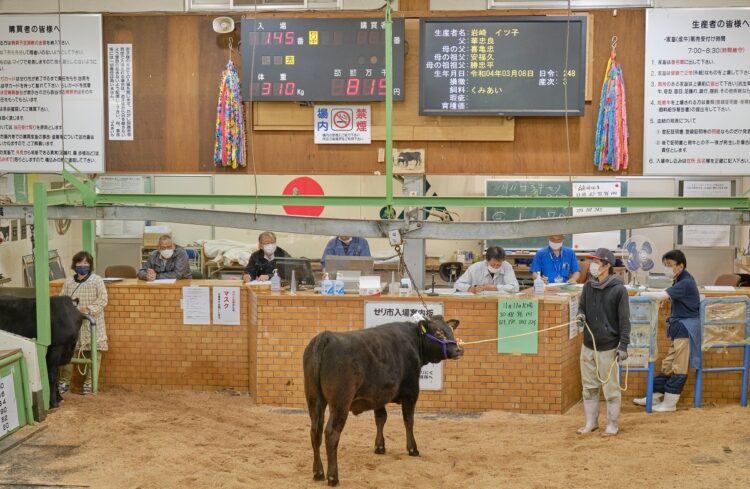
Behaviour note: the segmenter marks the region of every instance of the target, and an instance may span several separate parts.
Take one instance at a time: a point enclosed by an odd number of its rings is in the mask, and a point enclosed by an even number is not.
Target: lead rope
[[[411,273],[403,258],[403,253],[400,245],[395,245],[394,248],[395,252],[398,254],[400,267],[402,267],[406,272],[411,282],[412,286],[415,290],[420,301],[424,308],[426,316],[432,316],[421,293],[415,282]]]
[[[489,342],[493,342],[515,338],[537,334],[562,328],[573,324],[577,324],[578,321],[573,321],[549,327],[541,330],[500,337],[489,339],[465,342],[459,340],[458,345],[462,348],[466,345],[479,344]],[[584,319],[584,324],[592,338],[595,355],[594,356],[597,373],[597,380],[604,384],[610,380],[614,368],[618,363],[616,358],[615,358],[609,368],[606,379],[602,379],[600,375],[598,356],[596,355],[597,351],[595,340],[589,325]],[[621,391],[626,391],[629,368],[627,364],[625,366],[625,380],[624,387],[618,382],[618,386]]]

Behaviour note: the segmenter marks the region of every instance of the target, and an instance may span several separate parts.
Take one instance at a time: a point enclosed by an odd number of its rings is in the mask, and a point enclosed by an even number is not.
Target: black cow
[[[414,161],[416,165],[421,164],[421,153],[417,151],[413,152],[399,152],[397,160],[397,164],[406,167],[408,167],[410,161]]]
[[[70,363],[79,334],[80,328],[84,319],[94,320],[89,316],[83,315],[77,308],[73,300],[67,296],[55,296],[50,298],[51,336],[51,343],[47,350],[46,359],[50,389],[50,407],[57,407],[62,399],[57,387],[57,370],[59,366]],[[28,338],[37,338],[36,319],[36,299],[7,296],[0,296],[0,329]]]
[[[414,412],[419,393],[419,379],[422,366],[428,363],[438,363],[445,359],[458,359],[463,353],[457,344],[453,332],[458,326],[459,320],[445,321],[442,316],[435,316],[427,320],[391,323],[368,329],[341,333],[323,332],[314,337],[307,346],[303,354],[304,387],[311,423],[311,439],[314,456],[313,469],[314,480],[326,479],[320,455],[325,409],[329,405],[329,419],[325,428],[328,469],[328,486],[338,485],[337,450],[340,436],[350,411],[356,415],[368,410],[374,410],[377,430],[375,441],[375,454],[385,454],[383,428],[387,418],[386,403],[393,402],[401,404],[407,439],[407,449],[410,456],[419,456],[413,433]]]

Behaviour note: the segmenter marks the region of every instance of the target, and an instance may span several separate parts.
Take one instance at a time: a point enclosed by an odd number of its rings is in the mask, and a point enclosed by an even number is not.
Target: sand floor
[[[682,410],[676,413],[647,415],[634,406],[625,406],[620,436],[607,439],[597,435],[581,436],[574,434],[583,417],[580,404],[564,415],[525,415],[502,412],[451,414],[418,413],[414,430],[421,456],[416,458],[406,455],[403,424],[397,407],[390,411],[386,431],[386,455],[373,454],[375,428],[372,412],[350,417],[341,440],[339,459],[341,488],[517,488],[521,489],[633,487],[697,489],[750,486],[750,410],[734,406]],[[114,389],[92,396],[66,395],[66,401],[41,424],[45,429],[0,456],[0,487],[76,487],[146,489],[185,488],[322,488],[327,483],[312,481],[312,457],[309,439],[309,417],[302,410],[256,406],[250,397],[222,392],[128,392]]]

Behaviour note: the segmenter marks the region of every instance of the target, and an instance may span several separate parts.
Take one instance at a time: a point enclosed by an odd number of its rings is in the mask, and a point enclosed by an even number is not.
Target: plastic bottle
[[[281,280],[278,274],[276,269],[274,269],[273,274],[270,281],[271,281],[271,291],[274,292],[280,292],[281,288]]]
[[[345,284],[340,275],[338,273],[337,276],[335,280],[334,281],[334,295],[344,295],[345,293]]]
[[[328,273],[326,273],[321,283],[321,295],[334,295],[334,281],[330,279]]]
[[[533,283],[533,293],[536,294],[544,294],[545,286],[544,282],[541,276],[541,274],[538,274]]]
[[[297,283],[295,275],[295,270],[291,270],[290,290],[290,294],[294,295],[297,291]]]

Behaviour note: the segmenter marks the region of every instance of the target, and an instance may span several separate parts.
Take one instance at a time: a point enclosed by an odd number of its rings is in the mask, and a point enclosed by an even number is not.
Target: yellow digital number
[[[309,31],[309,45],[318,45],[318,31]]]
[[[294,65],[295,63],[295,56],[293,55],[286,55],[285,58],[285,64],[288,65]]]

